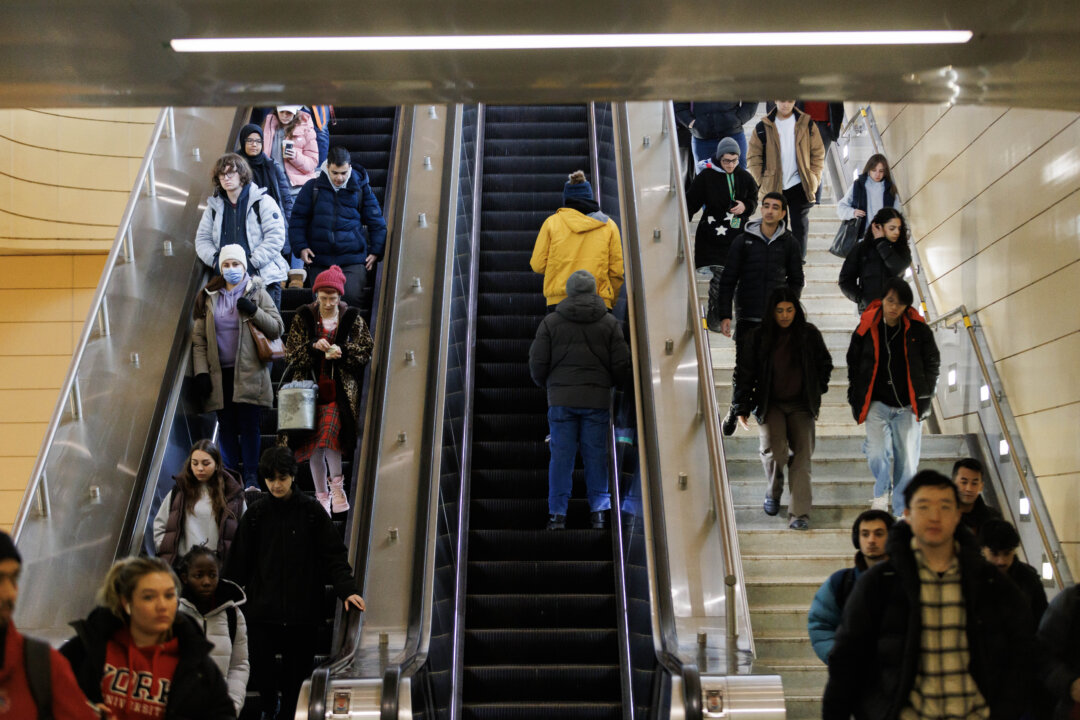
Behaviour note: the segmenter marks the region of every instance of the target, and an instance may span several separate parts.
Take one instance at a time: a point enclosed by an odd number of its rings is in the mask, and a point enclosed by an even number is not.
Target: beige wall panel
[[[22,356],[65,355],[70,356],[74,349],[73,333],[77,339],[78,328],[73,332],[73,325],[81,327],[81,321],[77,323],[65,322],[33,323],[29,322],[10,322],[0,323],[0,346],[6,356]],[[0,302],[0,308],[9,308],[5,303]]]
[[[910,149],[896,164],[898,176],[902,181],[901,185],[902,197],[909,199],[916,197],[923,188],[950,163],[954,161],[969,143],[1006,114],[1007,109],[999,107],[954,107],[936,119],[932,127],[925,128],[925,135],[920,139],[916,137],[918,144]],[[919,120],[931,120],[931,114]],[[914,128],[912,135],[920,129]]]
[[[85,320],[89,311],[95,291],[95,289],[83,288],[77,288],[72,290],[72,320]]]
[[[33,108],[34,112],[46,113],[67,118],[116,122],[123,121],[130,123],[152,125],[156,123],[160,110],[159,108],[49,108],[43,109]]]
[[[24,491],[31,475],[36,458],[36,454],[39,448],[35,447],[31,456],[19,457],[0,457],[0,492],[5,494],[9,491]],[[10,522],[5,518],[2,522]]]
[[[36,322],[51,322],[70,321],[75,319],[72,314],[72,297],[70,289],[28,289],[12,290],[0,288],[0,306],[10,311],[6,318],[19,319]],[[65,279],[61,287],[70,286],[70,279]]]
[[[46,390],[0,390],[0,423],[28,422],[33,423],[48,422],[54,409],[58,392],[55,388]]]
[[[1036,476],[1059,475],[1080,472],[1080,446],[1077,442],[1077,429],[1080,425],[1080,404],[1076,403],[1016,418],[1019,430]]]
[[[50,355],[14,356],[6,354],[0,357],[0,389],[10,389],[29,388],[36,389],[59,388],[70,365],[70,355]],[[0,325],[0,338],[7,338],[4,328]],[[9,352],[9,348],[5,347],[3,353]]]
[[[0,156],[9,155],[9,161],[1,169],[18,180],[80,188],[88,188],[129,193],[143,158],[115,158],[75,154],[23,146],[0,139]]]
[[[896,118],[908,105],[900,103],[874,103],[872,106],[874,116],[880,132],[885,133]],[[848,119],[852,118],[859,107],[867,104],[862,102],[854,103],[845,103],[845,108]]]
[[[1061,542],[1080,542],[1080,473],[1069,474],[1039,478],[1040,490],[1050,514],[1054,529]],[[1071,567],[1080,567],[1076,564]]]
[[[1025,158],[1075,120],[1076,114],[1055,112],[1020,110],[1013,109],[990,127],[960,155],[939,173],[923,190],[910,198],[907,206],[917,235],[922,236],[942,223]],[[1011,198],[1015,209],[1024,204],[1015,196]],[[1017,223],[1006,227],[1011,230]],[[957,146],[962,140],[956,138]]]
[[[1067,311],[1051,312],[1055,307],[1062,307],[1062,299],[1073,296],[1080,285],[1080,263],[1075,263],[1000,301],[979,310],[978,317],[985,329],[992,356],[998,362],[1037,345],[1043,344],[1080,330],[1080,313]]]
[[[128,199],[126,194],[88,190],[76,190],[17,182],[11,184],[11,211],[28,217],[65,223],[108,226],[114,234]]]
[[[20,506],[25,488],[14,490],[0,490],[0,527],[6,531],[10,531]]]
[[[925,133],[948,109],[946,105],[908,104],[896,113],[882,137],[890,163],[899,167],[906,155]],[[877,106],[873,105],[876,119],[878,116]]]
[[[73,256],[58,256],[28,256],[3,258],[4,274],[3,287],[10,289],[30,289],[55,288],[59,284],[65,287],[73,276]]]
[[[35,457],[39,451],[48,423],[7,423],[0,425],[0,457]],[[7,487],[11,479],[0,473],[0,489]],[[28,477],[19,477],[18,481],[25,484]]]
[[[1080,402],[1080,374],[1077,370],[1077,360],[1080,356],[1080,331],[1050,343],[1033,348],[996,363],[997,370],[1002,379],[1014,415],[1023,415],[1066,404]],[[1080,516],[1080,504],[1076,508]]]
[[[24,144],[70,152],[86,153],[107,156],[141,157],[145,152],[152,125],[117,122],[90,121],[47,114],[31,110],[13,111],[13,120],[9,137],[13,140]]]
[[[96,288],[99,283],[108,255],[82,255],[73,257],[73,270],[72,287],[77,288]]]
[[[101,252],[103,248],[106,252],[111,246],[111,241],[115,238],[119,217],[114,225],[106,226],[89,225],[78,223],[62,223],[39,219],[14,216],[6,212],[0,206],[0,238],[4,243],[19,247],[39,248],[41,252],[66,251],[92,249]],[[71,242],[88,243],[90,247],[73,248]],[[107,241],[103,247],[99,241]]]
[[[1062,543],[1062,549],[1067,562],[1068,562],[1070,569],[1075,568],[1080,568],[1080,543]],[[1074,574],[1074,581],[1075,579],[1075,572]]]

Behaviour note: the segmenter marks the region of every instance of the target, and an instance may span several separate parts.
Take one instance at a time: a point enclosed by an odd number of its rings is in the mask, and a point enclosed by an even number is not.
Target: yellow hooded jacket
[[[614,221],[609,219],[605,222],[565,206],[546,219],[537,237],[530,263],[533,271],[544,274],[543,291],[548,305],[554,305],[566,298],[566,283],[572,273],[581,270],[588,270],[597,282],[597,292],[609,309],[613,307],[623,282],[624,275],[620,233]]]

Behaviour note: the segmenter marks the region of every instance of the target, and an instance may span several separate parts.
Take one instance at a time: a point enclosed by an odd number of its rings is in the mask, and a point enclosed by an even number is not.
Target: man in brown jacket
[[[820,131],[809,115],[795,108],[795,100],[778,100],[774,109],[758,123],[750,139],[748,155],[748,169],[759,186],[759,198],[770,192],[782,192],[787,201],[789,228],[800,244],[802,257],[806,260],[808,215],[822,177],[825,153]]]

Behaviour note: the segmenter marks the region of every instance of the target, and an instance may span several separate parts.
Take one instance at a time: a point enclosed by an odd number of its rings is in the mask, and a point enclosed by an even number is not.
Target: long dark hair
[[[894,184],[892,179],[890,166],[884,154],[877,153],[870,156],[865,165],[862,174],[868,176],[870,172],[880,164],[884,166],[884,171],[883,181],[890,185]]]
[[[872,225],[877,224],[883,226],[890,221],[894,219],[898,219],[901,225],[899,237],[897,243],[906,249],[908,247],[909,231],[906,221],[902,213],[894,207],[884,207],[878,211],[867,225],[864,235],[864,239],[873,239],[873,230]]]
[[[205,484],[210,497],[214,518],[219,523],[226,515],[235,517],[234,513],[227,507],[224,491],[226,479],[221,453],[217,446],[209,440],[201,439],[193,445],[185,462],[184,468],[178,475],[176,481],[178,489],[190,500],[187,504],[187,513],[194,514],[194,501],[198,496],[200,483],[195,477],[191,469],[191,463],[194,452],[199,451],[203,452],[210,456],[215,462],[215,472],[212,478]]]
[[[221,290],[226,287],[226,282],[221,275],[217,275],[210,279],[202,291],[198,292],[193,308],[193,319],[197,320],[205,317],[207,312],[207,293]]]
[[[794,339],[798,342],[797,351],[801,348],[807,322],[804,310],[795,291],[787,285],[782,285],[775,288],[770,294],[766,306],[766,310],[760,328],[761,348],[772,348],[776,335],[782,330],[776,321],[775,310],[781,302],[791,302],[795,308],[795,317],[792,324],[788,329],[792,332]]]

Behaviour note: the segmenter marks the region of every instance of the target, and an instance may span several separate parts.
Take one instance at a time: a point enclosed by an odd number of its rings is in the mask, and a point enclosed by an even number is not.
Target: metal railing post
[[[77,374],[72,385],[69,397],[71,414],[73,420],[79,420],[83,417],[81,397],[81,393]]]
[[[42,470],[35,497],[35,503],[38,515],[47,519],[51,514],[51,506],[48,491],[48,485],[46,473]]]

